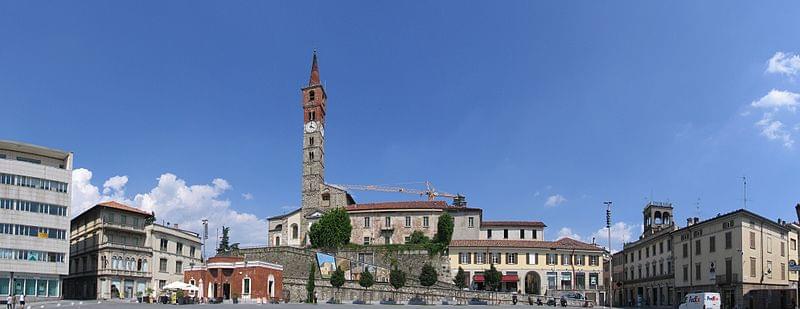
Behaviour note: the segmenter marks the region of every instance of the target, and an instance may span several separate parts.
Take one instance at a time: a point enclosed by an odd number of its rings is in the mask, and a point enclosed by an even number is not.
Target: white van
[[[702,293],[691,293],[686,295],[683,303],[679,307],[679,309],[721,309],[721,298],[719,293],[704,292]]]

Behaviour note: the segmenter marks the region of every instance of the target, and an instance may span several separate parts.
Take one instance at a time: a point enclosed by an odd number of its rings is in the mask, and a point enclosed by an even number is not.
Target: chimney
[[[175,227],[173,228],[178,229],[179,226],[178,223],[176,223],[172,225]]]
[[[687,227],[692,225],[693,223],[693,218],[687,218]]]
[[[800,203],[799,203],[795,206],[796,214],[799,222],[800,220]]]

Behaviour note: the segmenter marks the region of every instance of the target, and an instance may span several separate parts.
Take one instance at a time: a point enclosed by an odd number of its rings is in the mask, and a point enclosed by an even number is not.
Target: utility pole
[[[202,219],[203,231],[202,246],[201,259],[204,263],[206,255],[205,253],[206,247],[206,241],[208,237],[208,219],[203,218],[205,219]]]
[[[608,231],[608,235],[609,267],[609,290],[608,294],[609,307],[613,307],[613,255],[611,249],[611,209],[612,201],[607,201],[603,203],[607,206],[606,215],[606,219],[607,223],[606,226]]]

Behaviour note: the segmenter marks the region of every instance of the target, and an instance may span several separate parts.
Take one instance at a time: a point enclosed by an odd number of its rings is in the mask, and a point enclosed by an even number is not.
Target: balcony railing
[[[715,283],[718,285],[728,285],[740,282],[739,275],[737,274],[725,274],[723,275],[717,275],[715,278]]]

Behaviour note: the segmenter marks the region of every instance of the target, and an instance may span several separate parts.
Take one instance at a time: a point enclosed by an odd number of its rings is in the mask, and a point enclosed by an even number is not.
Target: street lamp
[[[611,249],[611,211],[612,201],[607,201],[603,203],[607,206],[606,215],[606,220],[607,224],[606,225],[608,232],[608,240],[609,262],[609,282],[608,284],[609,288],[608,293],[609,307],[613,307],[613,255]]]
[[[203,231],[202,242],[203,240],[202,246],[201,255],[201,259],[204,263],[205,261],[205,252],[206,246],[205,242],[208,237],[208,219],[202,219]]]

